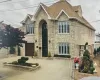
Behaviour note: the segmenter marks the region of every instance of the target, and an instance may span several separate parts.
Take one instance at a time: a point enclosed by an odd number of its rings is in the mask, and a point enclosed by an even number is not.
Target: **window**
[[[69,33],[69,26],[68,22],[64,21],[59,21],[58,24],[59,29],[59,33]]]
[[[67,43],[59,43],[59,55],[65,55],[69,54],[69,44]]]
[[[34,32],[34,27],[33,26],[35,25],[31,24],[27,24],[26,27],[26,32],[30,34],[33,34]]]

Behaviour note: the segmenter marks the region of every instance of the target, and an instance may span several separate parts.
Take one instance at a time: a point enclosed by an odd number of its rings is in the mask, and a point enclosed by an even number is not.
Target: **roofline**
[[[70,18],[66,12],[62,9],[56,18],[57,20],[63,12],[64,14],[65,12],[66,17],[67,15],[69,19]]]
[[[69,19],[73,19],[77,20],[81,23],[88,27],[89,28],[89,26],[88,26],[80,20],[78,18],[74,17],[69,17],[69,15],[62,9],[56,18],[56,19],[53,20],[57,20],[62,13],[64,12],[66,16],[68,16]],[[95,31],[95,29],[90,28],[91,29]]]
[[[50,16],[44,7],[43,6],[41,2],[38,7],[34,16],[35,18],[36,16],[39,11],[39,10],[41,6],[47,15],[49,20],[50,19],[52,18]]]
[[[31,18],[29,14],[28,13],[24,20],[20,22],[21,24],[24,23],[25,23],[25,22],[29,16],[30,21],[31,19]]]
[[[95,31],[97,31],[95,29],[91,28],[90,28],[91,27],[87,25],[77,18],[76,17],[72,17],[69,19],[74,19],[78,21],[83,24],[89,28]]]

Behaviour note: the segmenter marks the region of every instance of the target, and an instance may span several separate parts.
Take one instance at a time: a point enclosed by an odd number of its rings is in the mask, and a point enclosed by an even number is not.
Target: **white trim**
[[[31,21],[31,18],[29,14],[27,14],[27,15],[23,21],[21,21],[21,23],[25,23],[28,17]]]
[[[35,14],[34,17],[36,17],[40,9],[41,6],[43,10],[44,10],[48,17],[48,19],[51,19],[50,15],[48,13],[44,7],[43,7],[42,3],[40,3],[38,8],[37,9]]]
[[[56,18],[57,20],[63,12],[64,14],[65,12],[66,17],[67,15],[69,19],[69,17],[68,14],[62,9]]]

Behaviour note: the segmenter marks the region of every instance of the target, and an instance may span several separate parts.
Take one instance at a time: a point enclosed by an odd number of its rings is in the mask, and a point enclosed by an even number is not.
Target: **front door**
[[[25,46],[25,56],[34,56],[34,43],[26,43]]]
[[[47,23],[45,21],[42,25],[42,55],[43,57],[47,57],[48,55],[48,36]]]

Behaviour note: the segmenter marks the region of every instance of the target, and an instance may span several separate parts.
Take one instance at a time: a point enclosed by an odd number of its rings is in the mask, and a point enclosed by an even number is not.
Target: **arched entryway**
[[[40,29],[39,27],[40,31],[39,29],[40,33],[41,34],[39,34],[42,40],[41,39],[42,44],[41,42],[42,48],[41,47],[42,51],[41,49],[42,52],[42,57],[47,57],[48,55],[48,35],[47,22],[45,20],[41,20],[40,23]]]

